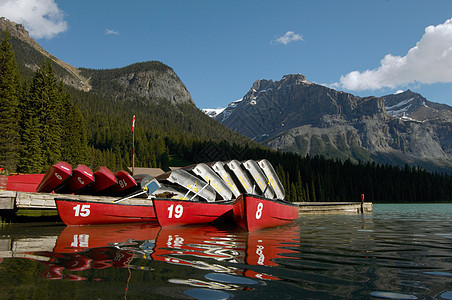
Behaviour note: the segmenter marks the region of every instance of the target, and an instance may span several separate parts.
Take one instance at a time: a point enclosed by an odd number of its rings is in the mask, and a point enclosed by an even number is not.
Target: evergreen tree
[[[65,116],[62,120],[62,133],[63,135],[61,149],[61,157],[68,163],[73,165],[81,163],[88,164],[88,148],[86,124],[82,114],[78,107],[74,104],[69,93],[65,92],[62,83],[58,87],[63,98],[62,113]]]
[[[5,168],[10,171],[16,171],[18,160],[20,141],[18,119],[19,121],[19,110],[20,84],[20,80],[15,58],[14,52],[10,43],[10,36],[9,31],[5,31],[5,36],[0,45],[0,166]]]
[[[20,172],[27,173],[41,173],[43,170],[43,163],[42,146],[40,136],[40,120],[36,117],[31,117],[23,121],[23,127],[21,139],[23,145],[19,162],[18,168]]]
[[[50,165],[61,159],[62,131],[61,119],[66,117],[62,114],[63,108],[63,97],[57,83],[51,60],[47,59],[37,71],[34,77],[25,100],[21,106],[22,116],[22,134],[21,171],[30,170],[34,172],[45,172]],[[37,161],[41,164],[34,163],[32,167],[27,157],[34,157],[38,155],[42,157]],[[30,147],[30,143],[35,144],[37,139],[40,144],[40,151],[35,151]],[[28,136],[37,133],[37,136]],[[34,129],[29,127],[34,125]],[[33,122],[27,121],[33,119]]]

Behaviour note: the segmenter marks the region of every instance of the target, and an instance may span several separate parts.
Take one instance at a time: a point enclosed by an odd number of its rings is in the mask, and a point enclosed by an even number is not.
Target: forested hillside
[[[294,154],[277,152],[264,147],[228,129],[205,115],[190,102],[176,102],[171,99],[144,97],[135,91],[132,86],[122,84],[116,79],[127,73],[133,74],[154,68],[167,70],[167,66],[157,62],[142,63],[115,70],[82,70],[91,77],[92,87],[90,93],[65,85],[58,80],[55,63],[46,58],[35,72],[20,72],[20,57],[16,56],[7,33],[0,46],[0,167],[5,168],[10,172],[41,173],[58,160],[64,160],[74,165],[82,163],[94,168],[103,164],[114,171],[131,166],[132,136],[132,116],[136,116],[134,140],[136,157],[135,165],[142,167],[160,167],[167,171],[169,166],[182,166],[200,162],[234,159],[238,160],[267,158],[273,165],[283,181],[289,201],[359,201],[360,195],[364,193],[367,201],[380,202],[452,202],[452,177],[446,174],[433,174],[419,168],[402,168],[372,163],[363,164],[308,156],[304,157]]]

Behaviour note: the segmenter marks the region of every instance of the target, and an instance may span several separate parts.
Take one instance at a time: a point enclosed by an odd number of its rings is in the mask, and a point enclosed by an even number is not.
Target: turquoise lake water
[[[376,204],[372,214],[335,214],[303,215],[291,225],[248,233],[232,228],[219,228],[204,226],[164,229],[153,225],[129,225],[65,227],[62,223],[16,224],[4,226],[0,231],[0,298],[7,299],[307,299],[452,299],[452,204]]]

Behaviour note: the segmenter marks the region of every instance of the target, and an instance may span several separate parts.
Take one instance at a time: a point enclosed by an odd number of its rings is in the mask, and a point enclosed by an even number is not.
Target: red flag
[[[135,120],[135,115],[133,116],[132,125],[132,132],[134,132]]]

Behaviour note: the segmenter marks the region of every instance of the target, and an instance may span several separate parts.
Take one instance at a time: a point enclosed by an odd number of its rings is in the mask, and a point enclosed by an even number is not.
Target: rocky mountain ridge
[[[89,80],[81,75],[78,69],[70,65],[55,57],[42,48],[35,40],[30,37],[28,32],[23,25],[10,21],[4,17],[0,17],[0,32],[8,30],[12,38],[15,39],[23,43],[19,47],[28,54],[32,53],[33,50],[38,52],[43,57],[52,59],[56,65],[60,66],[65,72],[58,74],[64,83],[73,86],[78,89],[86,91],[90,91],[91,87]],[[35,55],[25,55],[29,57],[23,61],[25,66],[33,72],[37,70],[42,62],[42,58]]]
[[[419,165],[430,169],[441,170],[452,168],[452,108],[446,105],[434,103],[411,91],[383,97],[359,97],[310,82],[301,74],[285,75],[280,81],[264,80],[257,80],[242,100],[235,101],[214,118],[232,129],[274,149],[312,155],[320,154],[331,158],[350,159],[354,161],[374,161],[382,163]]]
[[[107,94],[107,90],[114,90],[117,94],[115,99],[127,97],[132,94],[148,100],[159,100],[164,99],[174,103],[189,103],[194,105],[193,99],[185,86],[174,71],[169,67],[159,62],[147,62],[135,64],[121,68],[115,69],[96,70],[83,68],[76,68],[52,55],[45,50],[33,39],[29,35],[27,30],[20,24],[15,23],[3,17],[0,17],[0,38],[4,38],[2,33],[6,30],[9,31],[13,48],[16,54],[16,60],[19,65],[19,70],[28,70],[34,72],[38,69],[44,59],[51,59],[54,63],[56,75],[66,84],[83,91],[89,91],[102,94]]]
[[[141,98],[153,101],[165,100],[174,104],[187,103],[195,105],[193,99],[185,86],[172,68],[158,61],[151,61],[147,62],[133,64],[123,68],[104,70],[82,69],[82,74],[90,79],[94,90],[105,95],[113,93],[116,94],[116,99],[126,100],[135,96]]]
[[[415,93],[410,90],[404,91],[406,92],[384,96],[385,106],[388,114],[394,117],[402,119],[402,120],[423,122],[432,121],[451,121],[452,109],[450,106],[429,101],[419,94]]]

